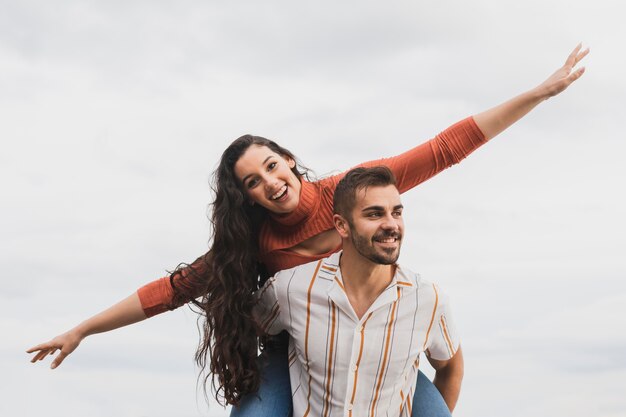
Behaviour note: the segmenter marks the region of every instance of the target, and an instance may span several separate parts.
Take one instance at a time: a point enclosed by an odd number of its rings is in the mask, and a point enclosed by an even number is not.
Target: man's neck
[[[391,282],[395,271],[395,265],[385,265],[375,263],[365,258],[355,251],[344,247],[339,265],[345,289],[349,300],[355,312],[360,319],[367,311],[372,304]]]

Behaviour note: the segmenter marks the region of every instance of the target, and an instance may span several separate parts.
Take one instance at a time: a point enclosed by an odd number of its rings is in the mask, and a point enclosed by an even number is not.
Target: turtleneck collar
[[[314,184],[309,182],[302,178],[299,202],[295,210],[288,214],[282,215],[274,213],[269,213],[272,221],[284,226],[294,226],[304,221],[317,211],[321,201],[319,188]]]

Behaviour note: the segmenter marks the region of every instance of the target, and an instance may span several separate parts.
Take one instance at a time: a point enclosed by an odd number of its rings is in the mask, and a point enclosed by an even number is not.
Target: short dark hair
[[[366,189],[372,186],[385,186],[392,185],[396,186],[396,180],[391,170],[385,166],[375,166],[370,168],[362,167],[355,168],[347,172],[345,176],[339,181],[335,190],[333,201],[333,210],[335,214],[338,214],[351,221],[351,213],[355,205],[357,192],[362,189]]]

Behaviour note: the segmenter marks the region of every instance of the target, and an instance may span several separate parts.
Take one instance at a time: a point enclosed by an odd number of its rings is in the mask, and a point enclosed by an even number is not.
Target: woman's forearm
[[[552,74],[548,79],[538,86],[499,105],[474,116],[474,120],[483,133],[486,139],[491,139],[506,129],[527,114],[543,101],[559,94],[566,89],[584,73],[584,67],[574,70],[574,67],[589,53],[589,49],[581,50],[581,45],[578,45],[568,57],[564,65]]]
[[[474,120],[484,135],[486,140],[493,138],[519,120],[536,107],[536,106],[547,98],[542,96],[540,92],[534,89],[517,96],[497,106],[473,116]]]
[[[95,334],[109,331],[141,321],[147,318],[141,305],[139,297],[136,292],[103,311],[91,317],[74,328],[83,338]]]

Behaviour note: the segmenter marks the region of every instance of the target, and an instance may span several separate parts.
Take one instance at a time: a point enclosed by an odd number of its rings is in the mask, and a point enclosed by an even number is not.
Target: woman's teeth
[[[283,196],[284,194],[287,190],[287,185],[285,185],[279,189],[275,194],[270,197],[272,200],[276,200]]]

